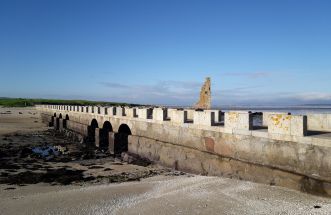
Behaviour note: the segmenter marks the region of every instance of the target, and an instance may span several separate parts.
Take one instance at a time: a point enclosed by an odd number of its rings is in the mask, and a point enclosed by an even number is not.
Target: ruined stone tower
[[[199,109],[210,109],[211,107],[211,82],[210,77],[207,77],[202,87],[200,92],[200,96],[199,101],[195,104],[194,108]]]

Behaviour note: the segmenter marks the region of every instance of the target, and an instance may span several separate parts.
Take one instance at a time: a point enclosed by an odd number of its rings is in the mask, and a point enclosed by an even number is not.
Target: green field
[[[110,102],[97,101],[79,100],[69,100],[49,99],[35,99],[15,98],[0,98],[0,106],[7,107],[25,107],[32,106],[40,104],[48,104],[69,105],[77,105],[86,106],[91,105],[112,106],[140,106],[137,104],[120,103]]]

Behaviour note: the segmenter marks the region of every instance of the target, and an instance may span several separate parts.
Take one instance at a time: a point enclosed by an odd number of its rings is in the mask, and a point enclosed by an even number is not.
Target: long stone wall
[[[131,130],[128,140],[128,151],[177,169],[203,174],[216,175],[223,175],[292,188],[320,194],[331,195],[331,137],[320,135],[328,131],[328,115],[323,116],[313,115],[291,115],[287,113],[263,113],[263,119],[262,126],[256,128],[253,123],[253,112],[236,112],[232,111],[223,113],[218,110],[211,110],[201,111],[158,108],[151,109],[134,107],[90,107],[49,105],[36,107],[42,112],[43,119],[59,129],[64,126],[83,135],[89,135],[89,130],[93,119],[98,125],[95,136],[98,143],[98,138],[105,122],[110,122],[112,127],[108,138],[112,146],[116,145],[116,134],[120,129],[120,125],[127,125]],[[319,124],[318,120],[322,121],[326,118],[326,124]],[[310,131],[314,131],[314,135],[310,135]]]

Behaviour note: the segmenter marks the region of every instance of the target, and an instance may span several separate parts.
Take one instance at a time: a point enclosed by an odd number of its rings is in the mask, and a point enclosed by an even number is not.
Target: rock
[[[126,153],[128,152],[123,152],[121,155],[123,161],[129,163],[127,164],[132,164],[140,166],[144,166],[145,167],[150,165],[151,163],[151,161],[145,158],[142,158],[137,155]]]
[[[25,158],[32,154],[32,152],[33,154],[32,149],[28,148],[23,148],[20,154],[20,158]]]

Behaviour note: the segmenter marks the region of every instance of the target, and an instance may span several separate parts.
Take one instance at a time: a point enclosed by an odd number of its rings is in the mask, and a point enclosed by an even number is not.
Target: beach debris
[[[128,153],[127,152],[123,152],[121,155],[122,161],[129,163],[127,164],[132,164],[147,167],[145,166],[149,166],[151,163],[151,161],[145,158],[142,158],[137,155]]]
[[[38,157],[43,158],[47,160],[54,158],[56,156],[68,154],[68,150],[66,147],[60,146],[35,146],[37,147],[33,147],[31,151],[33,155],[35,155]]]

